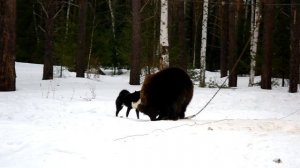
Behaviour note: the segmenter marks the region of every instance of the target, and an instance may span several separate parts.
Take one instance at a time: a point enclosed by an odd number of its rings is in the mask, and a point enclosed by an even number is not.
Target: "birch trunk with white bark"
[[[108,2],[111,18],[112,30],[113,34],[113,38],[115,38],[115,21],[114,14],[112,6],[112,1],[110,0],[108,0]]]
[[[168,48],[169,50],[168,33],[168,0],[161,0],[161,10],[160,27],[160,69],[163,69],[169,67],[169,53]]]
[[[259,0],[252,0],[251,11],[251,33],[250,52],[251,59],[250,68],[250,73],[249,82],[249,86],[253,86],[254,85],[255,71],[256,63],[257,45],[258,41],[259,29],[260,12],[258,4]]]
[[[207,31],[208,13],[208,0],[204,0],[203,5],[203,11],[202,28],[202,32],[201,45],[200,62],[200,79],[199,86],[201,87],[205,87],[205,79],[206,61],[206,55],[207,37]]]

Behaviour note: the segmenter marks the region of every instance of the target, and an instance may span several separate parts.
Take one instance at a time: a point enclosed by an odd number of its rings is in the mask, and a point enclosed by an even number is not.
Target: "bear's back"
[[[151,101],[151,103],[157,104],[176,101],[181,98],[180,97],[184,96],[191,97],[193,94],[193,84],[188,74],[183,70],[179,68],[168,68],[166,69],[151,75],[146,78],[142,88],[141,97],[146,97],[142,95],[147,95],[145,100],[146,102]]]

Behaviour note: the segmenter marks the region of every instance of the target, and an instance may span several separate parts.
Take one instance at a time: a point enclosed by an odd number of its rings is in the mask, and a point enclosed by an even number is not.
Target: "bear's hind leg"
[[[180,105],[177,104],[179,103],[174,103],[172,106],[172,111],[170,111],[170,118],[168,118],[172,120],[176,120],[180,119],[181,115],[181,110],[182,110]]]
[[[179,114],[179,119],[184,119],[185,117],[185,113],[187,106],[188,105],[182,105],[182,108],[180,109],[182,109]]]
[[[159,114],[159,119],[162,120],[178,120],[178,115],[177,110],[178,112],[176,104],[172,104],[174,105],[167,105],[163,108],[162,109]]]

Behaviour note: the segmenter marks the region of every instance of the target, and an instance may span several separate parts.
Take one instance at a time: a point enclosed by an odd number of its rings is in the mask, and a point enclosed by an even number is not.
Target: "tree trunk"
[[[229,32],[228,37],[229,35],[228,42],[228,56],[229,82],[229,87],[236,87],[237,85],[237,67],[235,66],[237,59],[237,4],[235,3],[229,5],[229,21],[228,25],[229,27]]]
[[[113,67],[114,65],[113,69],[114,69],[113,73],[114,75],[116,74],[116,70],[118,65],[118,57],[116,43],[116,32],[115,19],[115,15],[112,4],[112,0],[107,0],[109,8],[111,18],[111,22],[112,36],[112,55]]]
[[[163,69],[169,67],[169,50],[168,33],[168,0],[161,0],[161,10],[160,27],[160,69]]]
[[[132,23],[133,21],[132,28],[132,53],[131,60],[130,79],[129,84],[132,85],[139,85],[140,83],[140,63],[141,43],[141,35],[140,31],[141,27],[141,16],[140,12],[141,6],[141,1],[138,0],[138,1],[133,0],[132,3]]]
[[[228,70],[227,66],[228,54],[228,50],[229,26],[229,0],[224,0],[226,1],[222,1],[221,14],[220,18],[222,19],[221,22],[221,45],[220,62],[220,73],[221,77],[223,77],[227,76],[227,70]]]
[[[159,24],[160,14],[157,13],[157,10],[158,12],[160,6],[160,2],[158,0],[154,1],[155,4],[153,10],[154,19],[153,20],[153,52],[152,51],[153,55],[150,57],[149,55],[149,59],[151,67],[155,67],[153,66],[157,65],[157,58],[159,58],[160,54],[159,52],[160,48],[160,43],[158,41],[159,37],[158,33],[161,31],[157,29],[157,28]],[[148,74],[151,74],[151,68],[148,68]]]
[[[0,91],[15,91],[16,89],[16,80],[15,67],[16,45],[16,0],[0,0]]]
[[[209,23],[208,27],[210,31],[210,37],[207,38],[211,40],[208,40],[207,49],[207,58],[208,58],[206,62],[207,64],[206,69],[209,70],[215,70],[219,67],[217,67],[219,59],[218,57],[217,59],[217,53],[219,53],[219,36],[220,31],[219,30],[219,18],[217,17],[220,9],[219,6],[220,5],[212,5],[212,6],[209,13],[211,13],[208,15],[212,15],[216,17],[211,17]]]
[[[189,2],[191,3],[192,17],[192,44],[193,44],[192,49],[192,54],[191,52],[192,58],[192,67],[194,70],[195,66],[195,61],[196,55],[195,57],[196,53],[195,55],[196,51],[196,43],[197,37],[196,39],[197,29],[197,21],[196,17],[197,19],[196,15],[197,17],[196,12],[196,3],[193,1]]]
[[[264,25],[263,40],[263,61],[262,65],[261,84],[261,88],[264,89],[270,89],[272,88],[271,84],[271,80],[272,74],[271,75],[272,69],[272,43],[273,37],[272,39],[272,34],[274,27],[274,5],[268,5],[270,4],[274,4],[275,2],[275,0],[263,0],[263,6],[264,4],[263,11],[263,21]]]
[[[68,0],[67,8],[66,17],[66,23],[65,28],[64,41],[65,43],[63,45],[63,52],[61,58],[60,74],[60,78],[62,78],[63,74],[62,75],[63,69],[64,60],[65,54],[65,48],[67,47],[65,47],[67,40],[69,32],[69,28],[70,12],[71,4],[73,0]]]
[[[193,68],[196,68],[196,61],[197,55],[198,57],[200,53],[199,51],[199,47],[197,47],[197,46],[199,42],[200,36],[201,34],[199,33],[201,28],[200,29],[200,25],[202,25],[202,21],[201,17],[203,12],[203,2],[201,1],[192,1],[193,5],[193,37],[193,60],[192,62]]]
[[[290,77],[289,92],[292,93],[296,93],[298,89],[299,75],[299,71],[300,43],[300,5],[295,5],[297,4],[297,0],[291,0],[291,36],[291,47],[290,66],[290,74],[289,79]]]
[[[88,70],[87,73],[87,78],[90,78],[90,74],[91,76],[90,71],[91,73],[90,68],[91,68],[90,66],[90,62],[92,54],[92,52],[94,41],[94,36],[96,25],[96,10],[97,0],[94,0],[93,8],[94,7],[92,14],[93,12],[92,28],[90,38],[90,43],[88,51],[89,51],[88,54],[87,69]]]
[[[85,72],[87,64],[86,51],[86,17],[87,5],[87,1],[85,0],[79,0],[79,23],[78,42],[77,50],[76,65],[76,77],[85,77]]]
[[[185,2],[183,1],[177,1],[177,5],[178,23],[178,36],[179,54],[179,66],[186,71],[187,69],[188,60],[186,55],[185,40],[185,12],[184,14],[185,6]]]
[[[258,4],[259,0],[252,0],[251,11],[251,33],[250,52],[251,59],[250,68],[250,73],[249,82],[249,86],[253,86],[254,85],[254,81],[256,64],[256,58],[258,43],[259,28],[260,22],[260,13],[259,6]]]
[[[206,56],[207,38],[207,32],[208,12],[208,2],[209,4],[208,0],[204,0],[203,6],[203,10],[202,27],[202,32],[201,45],[200,62],[200,79],[199,86],[201,87],[205,87],[205,80],[206,62]]]
[[[56,1],[46,0],[42,3],[41,4],[42,9],[44,9],[45,29],[45,50],[43,62],[44,63],[43,72],[43,78],[41,79],[46,80],[53,79],[53,67],[54,47],[54,22],[56,10]]]
[[[35,5],[37,4],[33,3],[32,4],[32,13],[33,19],[34,29],[36,40],[36,42],[39,46],[40,44],[40,38],[38,32],[38,28],[37,17],[35,9]]]

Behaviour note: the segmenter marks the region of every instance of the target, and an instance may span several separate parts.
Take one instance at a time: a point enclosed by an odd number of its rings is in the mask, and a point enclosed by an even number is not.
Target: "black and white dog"
[[[124,104],[127,108],[126,117],[128,117],[129,113],[132,108],[135,108],[136,110],[136,114],[138,119],[139,119],[139,112],[136,108],[135,105],[136,107],[135,103],[136,105],[140,99],[140,91],[136,91],[132,93],[131,93],[127,90],[122,90],[119,94],[115,102],[116,104],[116,115],[117,117],[119,113],[122,109]]]

